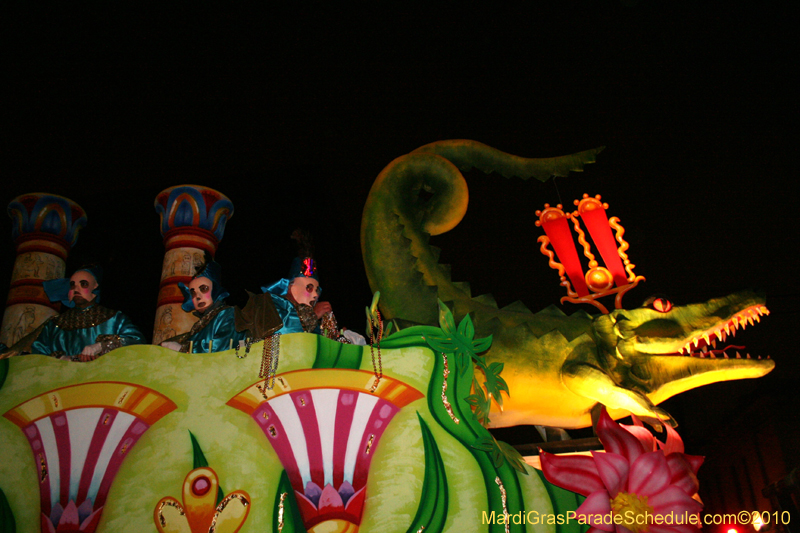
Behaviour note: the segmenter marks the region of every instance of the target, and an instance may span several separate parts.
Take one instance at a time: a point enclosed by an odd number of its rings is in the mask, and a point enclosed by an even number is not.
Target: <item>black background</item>
[[[324,292],[342,325],[364,332],[364,309],[371,297],[360,256],[359,231],[361,211],[372,181],[387,163],[421,145],[440,139],[469,138],[520,156],[551,157],[599,146],[607,147],[585,172],[543,184],[468,173],[471,201],[465,220],[451,233],[433,238],[457,280],[471,280],[474,295],[491,291],[502,306],[521,298],[533,311],[559,301],[563,291],[538,250],[534,211],[547,202],[569,204],[584,193],[602,194],[627,230],[631,258],[647,281],[625,298],[631,308],[653,293],[663,293],[676,303],[689,303],[751,287],[766,291],[772,314],[743,338],[751,354],[772,355],[778,368],[761,380],[713,385],[669,400],[665,406],[681,421],[684,440],[700,448],[745,405],[770,394],[789,412],[795,412],[800,364],[794,351],[798,288],[796,152],[797,87],[794,83],[796,17],[775,3],[560,2],[557,7],[442,4],[415,11],[400,3],[367,8],[250,9],[201,3],[158,8],[58,5],[4,8],[4,103],[0,169],[3,203],[27,192],[50,192],[71,198],[86,210],[89,220],[69,258],[68,272],[86,261],[100,261],[106,268],[104,303],[126,313],[151,335],[163,249],[153,202],[160,190],[183,183],[207,185],[225,193],[236,207],[217,254],[232,303],[243,304],[245,292],[284,276],[295,251],[288,235],[299,225],[314,232]],[[2,245],[2,271],[10,275],[15,254],[10,237]],[[530,429],[503,434],[512,441],[531,440]]]

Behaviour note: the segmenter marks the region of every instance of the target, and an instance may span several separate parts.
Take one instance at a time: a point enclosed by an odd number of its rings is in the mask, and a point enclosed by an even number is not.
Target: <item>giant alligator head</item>
[[[570,390],[620,411],[618,417],[634,411],[641,416],[667,415],[654,406],[681,392],[719,381],[762,377],[775,367],[771,359],[752,358],[742,345],[732,343],[736,333],[760,321],[761,316],[769,314],[762,295],[747,291],[695,304],[674,307],[665,299],[657,299],[640,308],[629,310],[619,309],[593,319],[592,332],[597,344],[597,360],[576,358],[566,363],[561,378]]]
[[[450,230],[460,222],[468,205],[468,190],[461,172],[472,167],[510,177],[546,179],[582,170],[601,149],[548,159],[529,159],[510,155],[474,141],[460,140],[431,143],[393,161],[383,170],[374,183],[364,209],[361,233],[362,251],[371,290],[381,292],[381,310],[385,317],[402,322],[436,325],[438,319],[437,298],[449,304],[457,319],[471,313],[478,336],[493,334],[493,343],[486,360],[504,362],[503,376],[512,393],[504,402],[504,410],[492,415],[492,426],[532,424],[570,428],[590,426],[592,412],[602,403],[617,418],[633,413],[646,418],[672,420],[657,404],[678,393],[712,382],[763,376],[774,367],[773,361],[752,359],[720,344],[766,312],[763,298],[753,293],[740,293],[703,303],[667,309],[662,305],[615,311],[595,318],[582,311],[569,316],[552,306],[534,314],[519,301],[499,310],[491,294],[472,297],[468,283],[452,282],[449,267],[438,263],[439,250],[427,244],[430,237]]]

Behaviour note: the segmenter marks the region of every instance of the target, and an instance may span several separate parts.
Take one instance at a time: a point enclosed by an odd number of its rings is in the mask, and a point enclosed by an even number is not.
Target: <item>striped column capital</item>
[[[179,185],[165,189],[156,196],[154,203],[155,211],[159,215],[160,229],[165,244],[165,255],[162,267],[153,337],[153,342],[157,344],[173,336],[189,330],[196,319],[193,315],[184,312],[181,308],[184,298],[178,287],[178,282],[188,283],[197,266],[203,263],[205,251],[213,257],[223,236],[227,221],[232,217],[234,210],[231,200],[219,191],[200,185]]]

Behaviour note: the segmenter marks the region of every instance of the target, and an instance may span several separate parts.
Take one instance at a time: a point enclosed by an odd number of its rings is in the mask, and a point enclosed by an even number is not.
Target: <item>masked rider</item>
[[[283,322],[283,327],[277,332],[282,334],[287,333],[305,332],[323,334],[335,340],[355,344],[365,344],[364,337],[348,329],[339,330],[332,312],[332,307],[329,302],[319,301],[321,293],[316,263],[311,254],[310,236],[298,230],[291,236],[299,243],[299,255],[293,260],[288,277],[262,288],[262,292],[269,294],[277,312]]]
[[[77,270],[71,277],[45,281],[43,287],[50,301],[60,301],[68,310],[47,320],[33,332],[19,341],[10,351],[17,353],[36,353],[75,360],[90,361],[119,347],[145,343],[144,336],[128,317],[121,312],[112,310],[99,304],[101,291],[102,269],[96,265]]]
[[[188,332],[171,338],[161,343],[161,346],[177,351],[186,352],[198,353],[218,352],[227,350],[232,346],[238,346],[239,341],[246,338],[246,331],[241,333],[235,329],[234,308],[225,304],[224,300],[229,294],[221,285],[221,266],[213,261],[208,261],[191,280],[188,285],[179,282],[179,287],[185,298],[182,309],[187,312],[193,312],[199,319]]]

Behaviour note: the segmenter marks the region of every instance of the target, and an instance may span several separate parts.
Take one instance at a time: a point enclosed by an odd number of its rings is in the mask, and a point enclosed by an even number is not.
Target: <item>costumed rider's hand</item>
[[[318,302],[314,307],[314,311],[317,318],[321,319],[323,315],[327,313],[332,312],[332,305],[328,302]]]
[[[79,356],[80,361],[85,362],[91,361],[96,359],[100,354],[102,350],[102,346],[101,343],[96,343],[89,345],[84,347],[84,348]]]
[[[344,329],[341,334],[354,345],[366,345],[366,339],[361,335],[353,331],[348,329]]]
[[[180,352],[182,347],[180,343],[172,341],[165,341],[160,344],[160,346],[161,346],[169,349],[175,351],[176,351]]]

